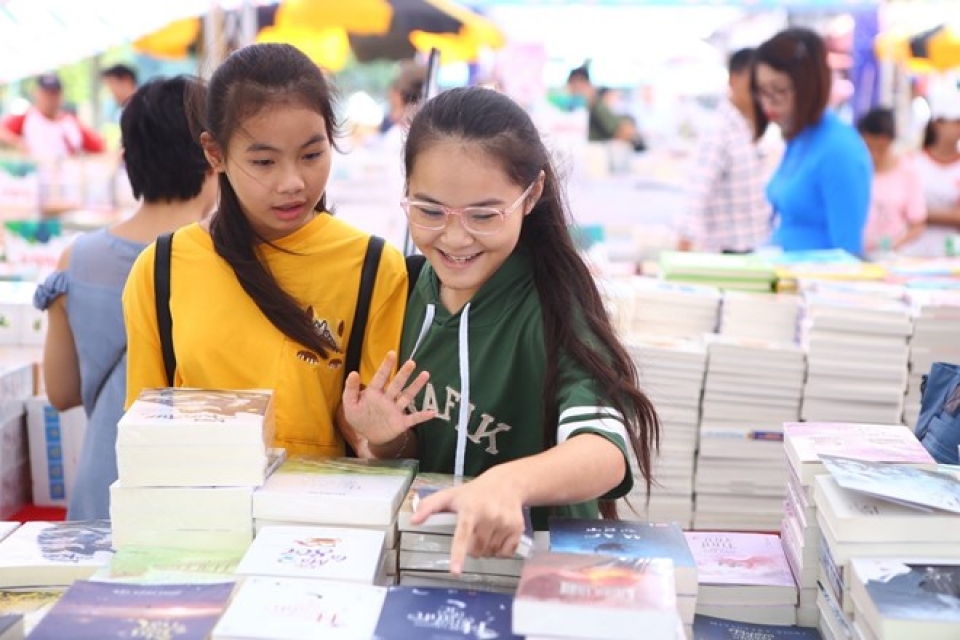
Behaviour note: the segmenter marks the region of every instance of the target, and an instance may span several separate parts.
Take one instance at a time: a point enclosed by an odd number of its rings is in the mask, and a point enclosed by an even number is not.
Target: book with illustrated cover
[[[852,558],[851,565],[853,574],[851,593],[855,606],[861,611],[868,626],[878,638],[921,638],[925,640],[952,640],[960,636],[960,565],[954,561],[934,562],[914,562],[893,558]]]
[[[53,606],[66,590],[62,588],[39,590],[22,590],[18,589],[0,590],[0,615],[17,615],[22,616],[24,623],[24,633],[28,635],[40,620]]]
[[[370,529],[304,526],[300,527],[266,527],[261,530],[237,567],[236,574],[243,575],[323,579],[372,584],[380,566],[383,547],[384,532]]]
[[[839,486],[890,502],[927,511],[936,510],[960,514],[960,480],[950,475],[898,464],[884,464],[836,456],[822,456],[822,461]]]
[[[0,543],[0,587],[62,586],[71,584],[75,580],[85,579],[110,561],[112,554],[110,523],[106,520],[58,522],[27,522]]]
[[[696,594],[698,585],[697,566],[688,541],[679,525],[675,523],[658,523],[627,521],[597,520],[551,517],[549,521],[550,535],[550,551],[560,553],[577,553],[598,554],[630,558],[670,558],[673,562],[678,595]]]
[[[523,568],[514,603],[514,632],[522,635],[596,638],[600,629],[608,640],[633,640],[641,628],[647,638],[673,637],[679,616],[672,560],[662,558],[652,559],[642,558],[632,559],[592,554],[537,552],[527,559]]]
[[[482,639],[513,640],[522,640],[521,636],[514,634],[512,619],[512,599],[511,595],[476,590],[435,587],[409,587],[399,586],[388,589],[374,635],[374,640],[453,640],[459,638],[474,640]]]
[[[118,423],[117,446],[122,447],[180,444],[185,445],[218,445],[227,446],[258,445],[267,448],[274,438],[273,392],[269,390],[221,390],[178,388],[153,388],[143,390]]]
[[[212,640],[271,640],[278,637],[287,640],[369,640],[373,636],[387,590],[377,586],[295,579],[260,577],[249,577],[243,582],[213,632]]]
[[[72,585],[37,625],[30,636],[31,640],[102,640],[106,638],[162,638],[166,640],[206,640],[226,607],[234,588],[234,583],[223,583],[199,585],[147,585],[92,582],[80,580]]]
[[[729,606],[745,604],[758,605],[787,605],[796,603],[797,588],[792,571],[779,536],[775,534],[757,534],[751,533],[690,531],[685,533],[697,565],[700,588],[698,603]]]
[[[289,459],[280,466],[253,495],[253,518],[283,521],[288,520],[326,524],[385,526],[394,521],[401,502],[404,498],[416,473],[418,464],[413,460],[366,460],[353,458],[317,459],[299,457]]]
[[[784,423],[784,444],[788,461],[803,486],[810,486],[815,475],[827,472],[820,459],[820,455],[831,455],[876,462],[908,464],[922,468],[936,469],[936,463],[910,429],[901,425],[878,425],[870,424],[809,422],[809,423]]]
[[[103,567],[89,578],[93,581],[118,582],[134,582],[146,584],[178,583],[183,584],[235,581],[234,572],[246,551],[246,547],[233,549],[225,548],[198,550],[156,547],[144,547],[131,545],[117,550],[107,566]]]
[[[693,624],[693,637],[698,640],[821,640],[821,635],[816,628],[792,626],[771,625],[740,622],[700,615],[696,615]]]

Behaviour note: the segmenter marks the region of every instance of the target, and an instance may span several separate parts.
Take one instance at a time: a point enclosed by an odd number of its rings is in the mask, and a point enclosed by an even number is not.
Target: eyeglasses
[[[753,91],[754,98],[760,101],[772,104],[779,104],[788,100],[793,93],[793,87],[779,87],[759,88]]]
[[[490,235],[495,234],[503,228],[506,217],[521,205],[536,184],[535,180],[518,198],[513,204],[503,210],[490,207],[475,207],[453,208],[436,203],[421,201],[412,201],[406,198],[402,199],[400,203],[405,212],[410,224],[421,229],[435,231],[443,230],[447,225],[449,215],[459,215],[463,227],[472,234],[479,235]]]

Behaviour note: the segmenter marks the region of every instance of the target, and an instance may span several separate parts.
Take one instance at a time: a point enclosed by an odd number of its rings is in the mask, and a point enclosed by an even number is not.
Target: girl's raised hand
[[[391,350],[386,356],[367,387],[361,388],[359,373],[353,371],[347,376],[342,397],[342,405],[345,419],[356,433],[373,445],[381,445],[392,441],[411,428],[436,416],[434,411],[416,411],[412,409],[413,400],[429,379],[429,372],[423,371],[408,385],[407,383],[416,366],[413,360],[408,360],[391,380],[391,373],[397,363],[397,354]]]

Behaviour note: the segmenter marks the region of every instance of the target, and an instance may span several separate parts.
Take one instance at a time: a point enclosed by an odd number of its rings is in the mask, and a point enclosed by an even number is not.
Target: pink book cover
[[[779,537],[774,534],[736,533],[730,532],[685,532],[689,546],[697,564],[698,582],[704,585],[782,586],[793,587],[795,583]]]
[[[607,555],[542,552],[535,554],[525,561],[517,591],[517,599],[536,600],[568,605],[617,609],[639,609],[661,611],[676,611],[676,599],[673,564],[671,560],[662,558],[619,558]]]
[[[800,463],[819,462],[819,455],[826,454],[867,461],[904,463],[934,466],[935,462],[910,429],[900,425],[883,425],[852,423],[784,423],[784,437],[788,447],[792,447]]]

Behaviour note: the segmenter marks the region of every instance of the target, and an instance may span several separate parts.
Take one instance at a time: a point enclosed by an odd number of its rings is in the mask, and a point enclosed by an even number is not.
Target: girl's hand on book
[[[411,519],[411,524],[420,524],[436,512],[456,512],[457,524],[452,542],[450,560],[450,573],[457,575],[462,573],[466,557],[513,557],[517,551],[525,526],[522,501],[509,484],[488,471],[470,482],[438,492],[423,499]]]
[[[409,429],[436,416],[434,411],[415,411],[412,401],[429,380],[429,372],[423,371],[408,385],[407,383],[416,366],[412,360],[408,360],[391,379],[391,373],[397,365],[397,354],[391,351],[386,356],[367,387],[361,388],[359,373],[353,371],[347,376],[342,397],[342,405],[345,419],[353,430],[372,445],[382,445],[395,440]]]

